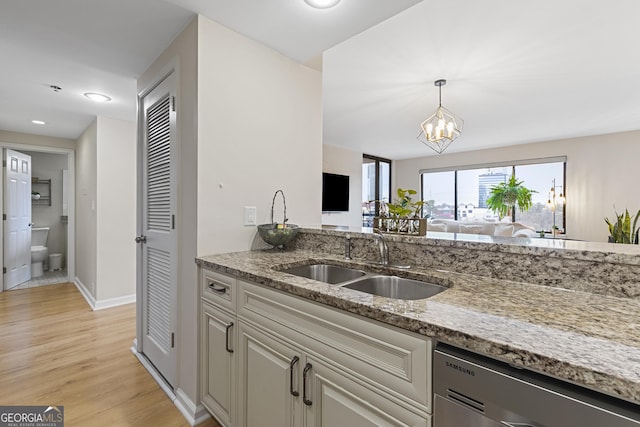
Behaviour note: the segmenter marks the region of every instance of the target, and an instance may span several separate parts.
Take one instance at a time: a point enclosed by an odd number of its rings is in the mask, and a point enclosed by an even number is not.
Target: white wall
[[[276,190],[282,189],[286,196],[288,218],[290,223],[301,225],[319,225],[321,221],[322,124],[321,119],[321,73],[296,63],[271,49],[203,17],[199,17],[198,85],[198,255],[250,249],[257,228],[243,226],[243,206],[256,206],[258,223],[270,223],[271,202]],[[280,221],[283,214],[281,197],[276,202],[275,219]]]
[[[322,224],[327,225],[339,225],[353,227],[362,227],[362,175],[363,153],[354,151],[339,147],[323,144],[323,172],[345,175],[349,176],[349,212],[322,212]]]
[[[136,229],[136,122],[97,117],[97,169],[93,172],[97,175],[95,196],[96,204],[96,247],[97,301],[134,295],[136,287],[136,244],[134,240]]]
[[[99,117],[83,133],[77,141],[76,166],[76,277],[92,296],[96,305],[109,304],[107,300],[135,295],[136,278],[135,273],[135,244],[133,240],[135,236],[136,205],[135,193],[136,171],[136,123]]]
[[[59,154],[39,152],[33,152],[25,150],[20,151],[31,156],[32,162],[32,177],[51,180],[51,206],[45,205],[34,205],[32,208],[32,221],[35,227],[51,227],[48,234],[47,245],[49,254],[56,253],[62,253],[64,261],[66,262],[66,224],[62,224],[62,180],[63,170],[68,169],[68,159],[66,154]],[[34,186],[32,190],[38,191],[38,186]]]
[[[76,234],[75,242],[76,248],[76,277],[80,282],[95,299],[97,295],[96,289],[97,273],[96,269],[97,261],[97,224],[95,208],[96,204],[97,182],[96,172],[97,168],[97,142],[98,132],[97,119],[86,129],[77,141],[76,162]]]
[[[634,214],[640,209],[640,200],[636,186],[640,179],[640,131],[627,132],[536,143],[486,150],[430,156],[394,162],[396,183],[396,187],[420,188],[419,169],[425,169],[558,156],[567,156],[566,179],[566,192],[567,237],[581,240],[607,242],[608,230],[603,218],[614,216],[614,206],[620,212],[627,208]]]

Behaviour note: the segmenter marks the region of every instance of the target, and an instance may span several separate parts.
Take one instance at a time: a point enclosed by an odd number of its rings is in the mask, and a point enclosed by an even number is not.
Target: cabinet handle
[[[233,327],[234,323],[232,322],[230,322],[226,327],[226,344],[225,342],[227,352],[231,353],[235,352],[229,346],[229,330]]]
[[[226,287],[218,287],[214,284],[216,283],[210,283],[208,286],[209,289],[215,292],[222,294],[226,293]]]
[[[299,362],[299,358],[298,356],[294,356],[291,361],[290,364],[290,394],[295,397],[299,396],[299,392],[294,390],[294,366]]]
[[[303,403],[308,406],[312,406],[312,401],[307,398],[307,392],[306,394],[307,388],[307,384],[306,386],[308,370],[309,371],[312,367],[312,363],[307,363],[303,371]]]

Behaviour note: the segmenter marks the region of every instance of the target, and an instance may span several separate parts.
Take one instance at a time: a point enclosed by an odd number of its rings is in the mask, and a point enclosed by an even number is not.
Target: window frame
[[[389,201],[391,201],[392,193],[392,160],[372,155],[367,154],[363,154],[363,164],[365,159],[374,161],[375,167],[375,216],[379,216],[380,214],[380,163],[387,163],[389,167]]]

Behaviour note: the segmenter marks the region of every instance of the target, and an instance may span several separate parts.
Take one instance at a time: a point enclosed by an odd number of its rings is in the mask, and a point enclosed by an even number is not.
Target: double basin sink
[[[446,287],[436,284],[396,276],[373,273],[369,273],[359,269],[328,264],[318,263],[280,270],[286,273],[330,284],[379,296],[396,299],[413,300],[428,298],[448,289]]]

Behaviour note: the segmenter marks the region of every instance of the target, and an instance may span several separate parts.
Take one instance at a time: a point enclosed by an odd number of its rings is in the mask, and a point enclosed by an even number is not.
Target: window
[[[425,203],[423,207],[423,216],[432,219],[455,219],[455,200],[454,196],[455,192],[455,171],[445,171],[443,172],[437,172],[426,174],[422,174],[422,199]]]
[[[362,204],[363,226],[370,227],[373,225],[373,217],[379,214],[379,201],[388,202],[392,199],[390,198],[391,178],[391,160],[376,157],[364,154],[363,156],[362,175]]]
[[[505,182],[509,179],[512,171],[512,167],[498,167],[496,168],[486,168],[462,170],[456,172],[458,185],[457,188],[458,195],[457,206],[457,219],[464,221],[497,221],[498,217],[487,209],[486,201],[491,192],[491,188],[498,183]]]
[[[455,219],[462,222],[481,221],[495,222],[499,220],[498,216],[487,208],[486,201],[490,194],[493,186],[506,181],[514,174],[518,180],[523,181],[525,186],[533,191],[532,206],[526,213],[516,209],[511,219],[540,231],[550,232],[554,226],[561,230],[566,230],[565,207],[558,196],[565,193],[565,158],[554,158],[525,161],[521,161],[516,164],[498,164],[463,167],[450,170],[422,170],[422,199],[425,203],[424,214],[427,218],[442,218]],[[553,198],[552,186],[557,197]]]
[[[565,162],[556,162],[552,163],[523,165],[515,166],[515,173],[517,178],[524,181],[525,185],[529,188],[536,191],[532,196],[532,206],[528,211],[524,212],[517,211],[516,214],[517,221],[534,228],[538,230],[551,231],[554,225],[564,232],[566,228],[564,203],[560,203],[559,196],[560,194],[564,195]],[[554,202],[551,189],[554,185],[554,181],[556,197]]]

